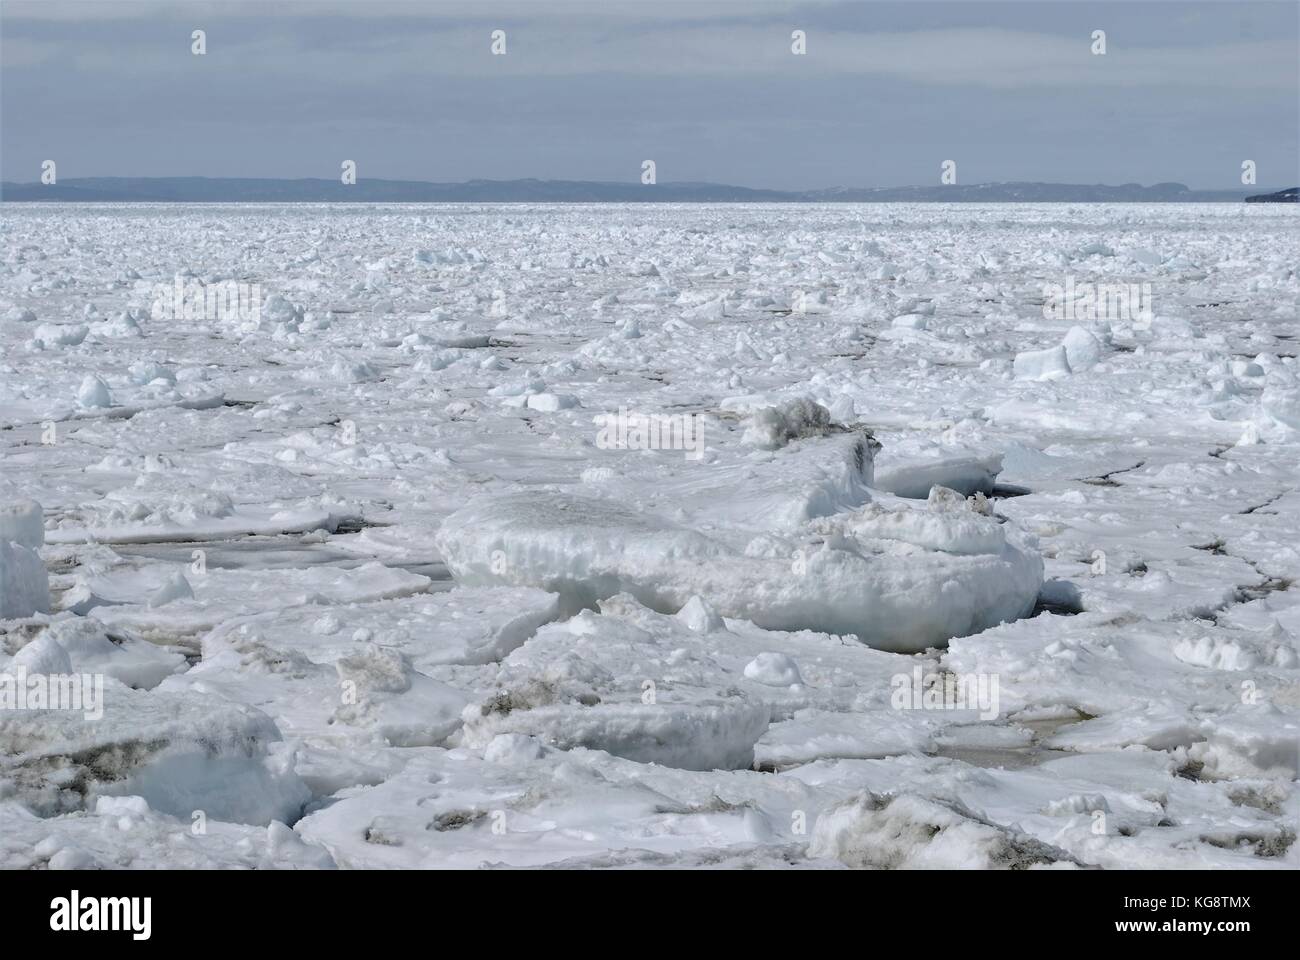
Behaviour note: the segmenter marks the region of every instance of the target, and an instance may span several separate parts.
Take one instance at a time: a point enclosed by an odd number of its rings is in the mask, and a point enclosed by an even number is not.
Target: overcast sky
[[[637,181],[643,159],[656,161],[659,181],[701,180],[785,189],[937,183],[943,160],[956,160],[959,181],[1182,182],[1196,188],[1239,188],[1242,160],[1257,161],[1259,186],[1288,187],[1299,181],[1300,35],[1295,2],[842,2],[472,2],[77,2],[6,0],[0,4],[0,176],[34,182],[44,159],[56,159],[60,180],[83,176],[338,177],[341,160],[354,159],[361,177],[447,181],[530,177]],[[194,29],[206,30],[207,55],[190,53]],[[806,31],[807,54],[791,54],[791,31]],[[491,32],[505,30],[507,54],[491,55]],[[1091,54],[1093,30],[1105,30],[1107,54]]]

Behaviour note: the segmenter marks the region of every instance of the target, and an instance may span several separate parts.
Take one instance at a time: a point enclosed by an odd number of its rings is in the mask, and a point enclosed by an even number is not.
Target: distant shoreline
[[[352,185],[324,179],[282,179],[172,177],[164,178],[74,178],[52,184],[0,182],[0,203],[371,203],[434,204],[481,203],[580,204],[677,203],[771,203],[794,204],[841,203],[1191,203],[1295,202],[1295,187],[1273,192],[1259,187],[1227,190],[1193,190],[1180,183],[1100,185],[1021,182],[870,188],[834,188],[805,191],[768,190],[709,183],[679,182],[646,185],[620,182],[544,180],[469,181],[457,183],[363,179]]]

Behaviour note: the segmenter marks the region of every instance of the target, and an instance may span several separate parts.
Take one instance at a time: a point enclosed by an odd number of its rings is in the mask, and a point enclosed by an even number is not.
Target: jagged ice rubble
[[[424,205],[7,205],[0,229],[0,868],[636,867],[1296,868],[1300,748],[1300,267],[1296,212],[1281,205]],[[1055,291],[1132,284],[1150,309],[1131,316],[1060,315]],[[198,309],[167,299],[197,289]],[[218,304],[203,291],[243,290]]]

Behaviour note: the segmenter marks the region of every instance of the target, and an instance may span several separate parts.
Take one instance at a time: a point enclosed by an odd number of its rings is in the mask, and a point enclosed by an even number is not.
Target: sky
[[[518,2],[158,2],[1,0],[0,5],[0,179],[23,182],[39,180],[42,160],[55,159],[60,181],[85,176],[338,177],[342,160],[355,160],[359,177],[437,181],[536,178],[640,182],[643,160],[654,160],[658,181],[704,181],[779,189],[937,184],[945,160],[955,161],[958,183],[1030,180],[1075,183],[1182,182],[1196,189],[1241,188],[1241,162],[1253,159],[1260,188],[1300,183],[1300,5],[1282,0],[1121,2],[1085,0],[843,2],[606,0],[602,3]],[[192,31],[205,31],[206,54],[192,53]],[[795,29],[806,35],[806,54],[791,52]],[[505,55],[491,52],[495,30],[505,32]],[[1105,31],[1106,54],[1092,53],[1096,30]]]

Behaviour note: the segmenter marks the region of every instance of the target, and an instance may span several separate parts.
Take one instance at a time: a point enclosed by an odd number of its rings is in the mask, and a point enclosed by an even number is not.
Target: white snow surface
[[[13,868],[631,866],[813,868],[1297,868],[1300,809],[1300,333],[1296,211],[1283,205],[186,206],[6,204],[0,294],[0,867]],[[260,284],[260,316],[154,319],[154,289],[176,282]],[[1149,318],[1051,319],[1044,286],[1150,283]],[[19,676],[98,679],[101,711],[5,700]]]

